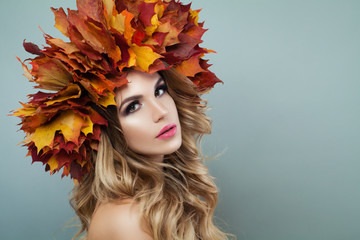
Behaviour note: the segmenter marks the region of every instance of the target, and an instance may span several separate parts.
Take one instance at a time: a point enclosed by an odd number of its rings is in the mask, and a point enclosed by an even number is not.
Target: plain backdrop
[[[206,96],[212,109],[209,113],[213,120],[213,133],[204,139],[203,148],[207,156],[220,155],[207,163],[220,191],[219,202],[216,212],[216,221],[224,231],[233,233],[241,240],[360,240],[360,45],[360,1],[354,0],[193,0],[192,9],[203,8],[199,18],[209,30],[205,33],[203,47],[216,50],[218,54],[209,54],[211,69],[224,81],[224,85],[218,84],[210,94]],[[65,39],[54,27],[54,19],[50,6],[75,9],[75,0],[20,0],[14,1],[0,0],[0,40],[1,105],[0,120],[1,127],[0,204],[0,240],[20,240],[70,239],[77,230],[72,220],[75,216],[67,201],[73,182],[68,178],[61,179],[60,174],[50,175],[39,162],[31,165],[31,158],[25,158],[26,149],[16,145],[24,138],[23,132],[17,132],[19,119],[6,116],[10,110],[21,107],[18,101],[26,101],[26,95],[35,91],[24,76],[20,64],[14,56],[24,59],[31,56],[22,49],[22,40],[45,44],[39,26],[48,34]]]

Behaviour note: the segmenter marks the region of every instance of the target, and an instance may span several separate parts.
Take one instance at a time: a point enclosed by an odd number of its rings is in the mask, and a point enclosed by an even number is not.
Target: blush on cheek
[[[148,142],[147,145],[144,141],[144,138],[146,138],[146,132],[142,131],[143,130],[137,126],[142,126],[133,122],[129,124],[128,125],[127,123],[125,128],[123,128],[123,132],[128,145],[133,151],[138,152],[149,144]],[[149,134],[149,131],[147,131],[147,134]]]

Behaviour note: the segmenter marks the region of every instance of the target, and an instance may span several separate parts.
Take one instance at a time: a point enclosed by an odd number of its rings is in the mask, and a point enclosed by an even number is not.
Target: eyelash
[[[132,102],[126,107],[125,112],[126,115],[130,114],[138,110],[138,108],[142,105],[139,100],[136,100]],[[154,93],[155,97],[159,97],[166,93],[168,88],[166,84],[162,84],[156,88]],[[163,93],[159,93],[160,90],[163,90]]]
[[[136,100],[132,102],[126,107],[125,112],[126,116],[127,115],[136,111],[138,108],[134,109],[137,105],[141,105],[139,101],[140,100]]]
[[[162,96],[166,91],[167,93],[167,89],[168,89],[166,84],[164,83],[162,84],[156,88],[155,92],[155,96]],[[165,91],[161,94],[160,95],[158,94],[159,90],[162,90]]]

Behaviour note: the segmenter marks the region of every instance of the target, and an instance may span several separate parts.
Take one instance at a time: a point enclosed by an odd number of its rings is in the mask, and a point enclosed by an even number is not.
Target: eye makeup
[[[119,108],[119,113],[120,111],[123,116],[126,116],[137,111],[142,106],[141,101],[144,97],[144,95],[135,95],[126,98],[123,100]],[[156,82],[154,86],[154,96],[156,97],[160,97],[166,93],[168,88],[164,80],[160,77]]]
[[[141,104],[139,100],[135,100],[129,104],[125,109],[125,115],[127,115],[136,111],[140,108],[142,104]]]

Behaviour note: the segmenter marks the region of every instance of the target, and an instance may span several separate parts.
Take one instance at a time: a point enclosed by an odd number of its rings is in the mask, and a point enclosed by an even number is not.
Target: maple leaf
[[[78,10],[81,15],[87,16],[92,19],[103,24],[106,22],[103,9],[103,1],[101,0],[77,0],[77,6]]]
[[[163,57],[161,55],[153,51],[150,47],[146,46],[140,46],[134,45],[130,48],[134,51],[136,55],[136,65],[142,69],[144,71],[148,71],[150,65],[154,63],[155,60],[161,58],[159,57]]]
[[[109,0],[77,0],[78,10],[67,10],[51,8],[55,18],[55,27],[68,38],[70,42],[54,38],[44,33],[46,45],[42,50],[37,45],[24,41],[23,45],[27,52],[38,55],[34,58],[21,62],[25,77],[37,85],[34,87],[55,92],[39,92],[29,95],[28,103],[21,103],[22,107],[12,112],[13,115],[21,118],[21,129],[27,134],[23,144],[28,147],[28,154],[36,161],[46,164],[46,169],[52,174],[63,169],[62,176],[69,176],[80,181],[82,177],[92,169],[91,156],[98,148],[102,126],[107,126],[107,120],[94,110],[94,106],[104,109],[115,104],[115,89],[127,83],[125,68],[151,73],[174,68],[192,80],[198,87],[199,93],[204,93],[221,81],[208,69],[211,65],[201,57],[213,51],[198,46],[204,33],[203,24],[198,22],[200,10],[190,10],[190,4],[185,5],[175,0],[125,0],[121,1]],[[30,69],[25,62],[30,64]]]
[[[87,125],[84,119],[74,112],[70,110],[64,112],[59,114],[60,115],[48,123],[37,128],[36,128],[35,132],[26,139],[26,143],[31,141],[34,142],[39,151],[45,147],[45,146],[52,147],[55,134],[58,130],[64,137],[65,141],[71,141],[77,144],[80,133],[81,128]]]
[[[115,101],[115,96],[113,92],[108,92],[108,94],[106,95],[101,96],[98,101],[98,104],[104,107],[107,107],[111,105],[115,105],[115,106],[117,105]]]
[[[41,56],[44,55],[41,51],[39,47],[36,45],[30,42],[25,42],[25,39],[23,42],[23,46],[26,51],[33,54]]]
[[[158,27],[157,31],[161,33],[167,33],[167,34],[163,42],[162,43],[162,47],[169,46],[171,46],[180,42],[178,37],[181,31],[182,30],[177,29],[176,27],[172,26],[170,22],[166,22]]]
[[[47,37],[46,38],[46,43],[52,46],[58,48],[56,49],[61,49],[62,52],[67,55],[70,55],[80,51],[76,46],[75,44],[70,42],[71,43],[65,42],[61,39],[56,39],[49,36]],[[49,48],[50,52],[52,51]]]
[[[117,11],[115,7],[115,3],[114,0],[103,0],[103,4],[105,13],[104,14],[108,24],[108,26],[112,17],[113,16],[117,14]]]
[[[208,92],[210,88],[211,88],[217,83],[222,83],[222,81],[216,77],[217,76],[213,73],[208,71],[207,72],[203,72],[196,74],[196,76],[192,78],[191,76],[190,79],[198,86],[200,91]]]
[[[139,14],[139,18],[146,27],[152,25],[152,18],[155,14],[155,10],[154,8],[156,4],[155,2],[151,3],[144,2],[139,5],[139,12],[142,12]]]
[[[36,112],[37,108],[37,106],[33,104],[21,103],[20,101],[20,103],[23,107],[12,111],[12,115],[19,117],[32,116],[34,116]]]
[[[201,10],[202,9],[196,10],[192,10],[190,9],[189,11],[190,15],[189,17],[193,23],[197,26],[199,26],[198,22],[199,18],[199,13]]]
[[[34,77],[34,81],[39,85],[35,88],[40,88],[48,90],[57,91],[63,88],[72,80],[72,76],[61,62],[55,59],[51,59],[47,57],[40,57],[42,58],[37,58],[33,60],[30,64],[32,65],[31,75]]]
[[[52,12],[54,13],[55,19],[55,27],[63,34],[67,37],[69,37],[68,30],[69,24],[67,20],[67,17],[63,9],[64,8],[56,9],[51,7]]]
[[[196,56],[193,56],[189,59],[182,62],[178,65],[177,64],[176,69],[180,72],[185,76],[187,76],[194,77],[197,73],[206,71],[200,66],[199,61],[200,56],[194,55]]]
[[[113,15],[110,21],[110,26],[115,29],[121,34],[123,34],[123,35],[126,40],[128,45],[131,45],[131,40],[133,35],[136,30],[131,26],[131,22],[134,17],[135,16],[126,10],[125,10],[121,12],[121,13],[114,16]]]
[[[51,105],[55,103],[61,102],[74,98],[79,98],[81,94],[81,90],[79,86],[75,84],[69,84],[67,87],[62,90],[51,99],[53,100],[46,101],[45,104],[47,105]]]

